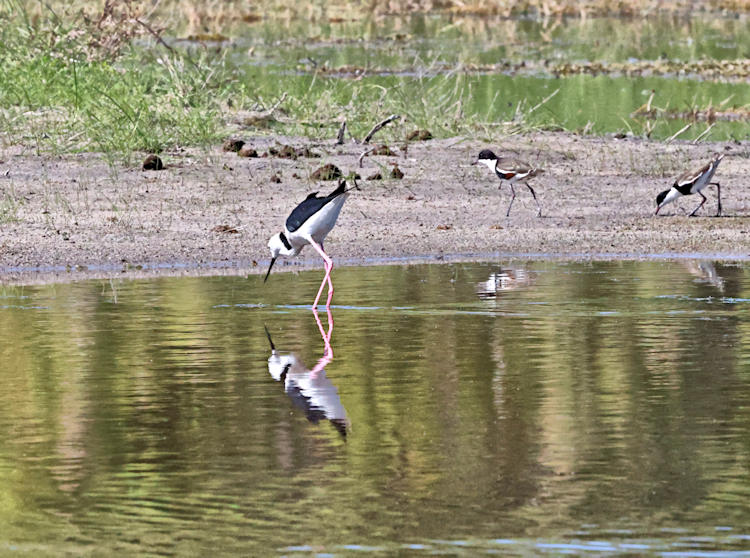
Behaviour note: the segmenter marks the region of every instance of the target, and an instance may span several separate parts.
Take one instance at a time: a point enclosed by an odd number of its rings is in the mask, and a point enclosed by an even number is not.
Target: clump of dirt
[[[336,166],[329,163],[319,168],[312,173],[311,178],[315,180],[336,180],[343,177],[342,171]]]
[[[238,151],[238,156],[243,157],[252,158],[256,158],[259,156],[257,150],[250,145],[246,144]]]
[[[424,141],[429,140],[433,138],[433,136],[431,132],[427,130],[414,130],[407,135],[407,141]]]
[[[397,179],[401,180],[404,176],[404,175],[403,171],[399,168],[397,164],[394,164],[393,169],[392,169],[390,174],[391,178]]]
[[[222,150],[226,152],[239,152],[245,144],[244,140],[237,138],[230,138],[225,140],[222,146]]]
[[[279,158],[292,159],[296,159],[301,157],[306,158],[320,158],[320,155],[311,151],[308,147],[296,148],[289,145],[281,144],[278,146],[273,146],[268,148],[268,155]]]
[[[163,162],[159,156],[154,154],[149,154],[143,162],[142,167],[143,170],[162,170],[165,168]]]
[[[381,144],[372,150],[370,154],[372,155],[393,156],[397,155],[385,144]]]
[[[377,172],[367,177],[368,182],[370,180],[382,180],[383,178],[381,173],[380,172]]]
[[[210,229],[213,231],[211,232],[222,233],[228,233],[235,234],[239,233],[239,230],[235,227],[227,225],[218,225]]]
[[[277,183],[277,184],[282,182],[281,177],[277,172],[270,177],[270,181],[273,183]]]

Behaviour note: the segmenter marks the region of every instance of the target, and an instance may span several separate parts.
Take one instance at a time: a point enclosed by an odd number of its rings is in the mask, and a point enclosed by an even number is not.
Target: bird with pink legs
[[[284,230],[271,237],[268,244],[272,256],[269,267],[264,279],[265,284],[273,266],[279,256],[292,257],[297,256],[304,247],[309,244],[317,251],[324,261],[325,274],[312,306],[316,310],[326,282],[328,286],[328,292],[326,308],[330,307],[334,290],[331,278],[331,271],[333,267],[333,260],[324,252],[323,241],[334,226],[344,203],[351,188],[346,189],[346,182],[342,180],[334,191],[326,196],[318,196],[318,192],[310,193],[306,199],[296,206],[287,219]],[[358,187],[355,182],[354,188]]]

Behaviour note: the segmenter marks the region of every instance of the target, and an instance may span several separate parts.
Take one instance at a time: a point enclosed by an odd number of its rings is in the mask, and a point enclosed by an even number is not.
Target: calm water
[[[682,74],[624,76],[620,74],[556,76],[554,69],[565,63],[692,63],[716,60],[745,61],[750,55],[750,19],[701,13],[695,17],[603,18],[566,18],[547,20],[415,15],[338,23],[322,23],[294,20],[285,25],[277,20],[230,29],[228,48],[252,96],[267,99],[278,98],[282,90],[312,107],[332,102],[341,109],[333,114],[310,114],[310,120],[334,120],[343,113],[356,127],[358,120],[357,106],[380,104],[386,97],[417,126],[433,124],[435,115],[450,114],[475,122],[486,135],[496,133],[497,122],[517,122],[529,126],[557,127],[594,133],[631,132],[666,139],[682,128],[691,109],[745,109],[750,105],[750,84],[745,76],[702,78],[689,68]],[[738,121],[718,121],[707,137],[714,140],[747,139],[748,123],[741,110]],[[528,69],[479,74],[464,71],[474,65],[504,64],[528,64]],[[650,120],[632,114],[647,103],[653,93],[652,106],[667,111]],[[710,123],[697,122],[679,137],[691,140],[704,132]],[[315,74],[316,68],[344,69],[333,76]],[[319,132],[329,139],[339,125],[335,122]],[[369,130],[373,116],[365,123]]]
[[[274,274],[264,287],[261,278],[184,278],[3,288],[0,309],[2,391],[0,399],[0,555],[25,551],[34,555],[70,553],[269,555],[475,554],[664,553],[669,556],[750,555],[750,266],[687,261],[673,262],[560,263],[511,261],[502,263],[336,269],[330,358],[323,358],[329,317],[322,311],[320,329],[309,307],[322,273]]]

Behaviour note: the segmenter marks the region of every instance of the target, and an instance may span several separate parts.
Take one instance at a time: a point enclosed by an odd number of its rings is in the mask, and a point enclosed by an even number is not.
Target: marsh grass
[[[83,16],[66,22],[50,10],[47,19],[36,21],[18,3],[6,0],[0,6],[0,63],[4,69],[4,82],[0,90],[0,136],[4,142],[31,144],[40,152],[98,151],[130,160],[134,152],[157,152],[174,145],[200,145],[216,141],[224,132],[221,103],[230,95],[233,80],[222,52],[200,51],[178,51],[158,45],[134,44],[130,41],[136,36],[131,25],[123,25],[122,32],[126,40],[111,39],[103,46],[100,38],[88,31],[90,25]]]
[[[577,104],[580,94],[571,80],[562,83],[562,95],[543,90],[545,97],[531,96],[528,80],[517,79],[500,87],[486,76],[471,74],[462,62],[440,62],[440,53],[425,54],[426,59],[410,59],[409,75],[365,75],[359,78],[334,76],[322,70],[303,69],[288,60],[271,68],[262,64],[247,64],[242,52],[220,42],[165,41],[138,0],[111,0],[86,11],[79,9],[85,4],[27,3],[16,0],[0,0],[0,62],[4,70],[0,96],[0,144],[21,144],[42,153],[101,152],[114,164],[139,165],[145,152],[159,152],[181,146],[204,147],[219,144],[229,133],[268,133],[332,140],[345,119],[350,138],[361,139],[375,123],[394,112],[404,118],[378,132],[378,141],[402,140],[413,129],[427,129],[437,138],[464,135],[486,140],[500,135],[566,126],[565,114],[571,112],[561,99]],[[635,135],[665,134],[667,113],[658,113],[654,119],[624,121],[624,128]],[[279,102],[279,111],[261,127],[243,126],[242,113],[266,110]],[[216,6],[217,14],[243,13],[241,5],[208,3],[206,9]],[[200,10],[196,3],[173,1],[158,5],[165,9]],[[601,132],[591,121],[576,130],[582,134]],[[310,3],[312,19],[327,9],[322,3]],[[351,4],[351,10],[366,9],[365,5]]]

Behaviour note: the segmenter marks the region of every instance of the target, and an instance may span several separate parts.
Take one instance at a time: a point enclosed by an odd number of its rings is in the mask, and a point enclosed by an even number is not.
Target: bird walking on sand
[[[269,267],[264,279],[265,283],[278,256],[295,257],[308,244],[312,246],[324,260],[325,275],[313,304],[313,310],[317,307],[320,297],[327,281],[328,287],[327,309],[330,305],[334,290],[330,276],[333,266],[333,262],[323,249],[323,241],[334,226],[350,189],[346,189],[346,182],[342,180],[334,191],[326,196],[317,196],[318,192],[313,192],[292,211],[286,221],[284,230],[271,237],[268,244],[272,257]]]
[[[708,185],[715,185],[717,189],[717,216],[721,215],[720,183],[711,181],[720,162],[723,158],[724,154],[716,153],[709,162],[697,171],[687,172],[679,176],[675,181],[671,188],[658,194],[656,199],[657,207],[655,215],[658,215],[660,209],[680,197],[698,193],[702,198],[701,202],[689,216],[695,216],[708,199],[700,191]]]
[[[502,180],[508,181],[512,195],[511,200],[506,213],[508,217],[516,195],[514,187],[514,182],[523,182],[530,191],[537,206],[538,210],[538,217],[542,217],[542,211],[534,190],[528,183],[528,179],[537,176],[545,171],[539,168],[535,168],[524,162],[507,158],[500,158],[496,156],[494,152],[488,149],[484,149],[479,154],[477,159],[473,164],[484,164]]]

